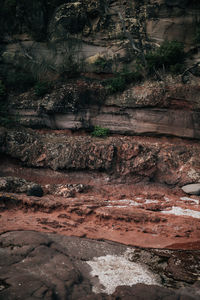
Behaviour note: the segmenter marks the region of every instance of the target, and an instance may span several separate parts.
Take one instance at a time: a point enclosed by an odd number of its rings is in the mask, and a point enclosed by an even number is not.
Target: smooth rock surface
[[[200,195],[200,183],[195,183],[197,184],[189,184],[182,187],[182,189],[185,193],[193,195]]]

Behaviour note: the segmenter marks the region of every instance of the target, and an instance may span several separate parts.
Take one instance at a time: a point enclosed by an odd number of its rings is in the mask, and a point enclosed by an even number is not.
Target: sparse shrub
[[[17,124],[18,120],[18,116],[16,115],[10,115],[9,112],[8,107],[8,103],[6,101],[2,101],[0,104],[0,125],[10,128],[11,128]]]
[[[34,87],[35,95],[39,97],[43,97],[49,90],[50,88],[50,84],[49,82],[45,82],[39,81],[39,83],[38,81]]]
[[[16,120],[12,117],[8,117],[8,115],[3,115],[1,112],[0,117],[0,125],[4,126],[9,128],[16,124],[15,121]]]
[[[125,89],[127,84],[128,84],[141,81],[143,77],[142,77],[141,73],[136,71],[134,72],[123,70],[123,71],[116,74],[116,77],[104,81],[104,83],[109,93],[112,94],[118,92],[123,92]]]
[[[98,137],[107,137],[109,133],[109,129],[107,128],[103,128],[99,126],[95,126],[94,129],[94,131],[92,133],[93,136]]]
[[[43,190],[40,185],[35,185],[31,187],[27,190],[27,195],[30,196],[42,197],[43,195]]]
[[[185,69],[183,64],[177,63],[178,64],[171,65],[169,69],[169,71],[173,74],[179,74],[184,72],[184,68]]]
[[[123,92],[126,86],[126,82],[124,78],[122,76],[118,76],[116,77],[111,79],[107,81],[107,85],[106,86],[109,92],[110,93]]]
[[[128,84],[135,82],[138,82],[142,80],[143,78],[142,74],[138,71],[132,71],[124,70],[120,73],[118,74],[122,77],[123,77],[127,85]]]
[[[94,63],[95,66],[99,68],[100,71],[105,71],[107,69],[111,69],[112,67],[112,61],[111,59],[107,59],[104,57],[99,57]]]
[[[149,71],[151,72],[164,66],[166,70],[170,71],[171,66],[177,65],[176,66],[173,71],[176,69],[176,71],[178,71],[182,68],[180,68],[181,63],[183,65],[186,56],[184,51],[184,47],[182,43],[175,41],[166,41],[159,48],[152,52],[146,53],[145,57]]]

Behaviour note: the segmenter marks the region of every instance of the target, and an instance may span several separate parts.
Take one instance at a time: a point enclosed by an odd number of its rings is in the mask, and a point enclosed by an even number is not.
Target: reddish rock
[[[199,143],[180,139],[174,139],[138,137],[109,137],[105,139],[95,138],[88,136],[69,136],[62,133],[60,135],[52,133],[46,134],[32,130],[24,129],[22,130],[18,129],[16,130],[7,130],[5,142],[1,149],[5,153],[22,161],[25,165],[35,167],[49,167],[55,170],[61,169],[66,170],[80,170],[103,171],[115,177],[124,176],[129,176],[132,182],[137,182],[147,180],[174,185],[184,185],[190,183],[197,183],[200,179],[200,159],[197,153],[200,153],[200,147]]]

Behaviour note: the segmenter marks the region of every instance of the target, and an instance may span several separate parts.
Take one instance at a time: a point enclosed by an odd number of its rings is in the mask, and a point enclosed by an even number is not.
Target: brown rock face
[[[144,48],[148,49],[167,40],[176,40],[184,43],[186,51],[196,47],[194,36],[196,35],[200,13],[199,1],[195,0],[191,1],[167,1],[163,0],[149,1],[127,1],[121,2],[120,0],[110,1],[72,1],[66,2],[61,0],[59,1],[50,1],[44,4],[39,2],[34,5],[25,4],[24,6],[16,3],[6,7],[6,3],[3,3],[1,19],[2,30],[1,35],[6,41],[8,35],[12,42],[7,45],[3,52],[2,58],[4,63],[16,65],[16,61],[20,66],[22,57],[25,66],[30,61],[30,57],[24,54],[24,48],[33,55],[34,60],[41,64],[41,62],[47,62],[53,68],[49,68],[50,74],[55,68],[58,72],[65,65],[65,72],[71,64],[71,70],[74,71],[73,66],[77,67],[77,64],[73,65],[73,61],[79,64],[82,57],[85,61],[85,65],[84,69],[88,72],[94,70],[98,72],[109,73],[115,71],[118,66],[129,66],[130,61],[134,61],[135,55],[131,58],[129,54],[133,44],[136,49],[140,48],[141,41]],[[94,63],[99,56],[112,61],[111,66],[96,67]],[[54,45],[57,49],[57,54],[51,49],[46,41],[46,37],[47,31],[49,40],[54,43],[61,42],[61,44]],[[12,22],[8,22],[6,16],[9,12]],[[62,57],[59,53],[60,50],[67,55]],[[66,66],[66,57],[69,58],[70,63]],[[16,41],[16,37],[20,39],[20,43]],[[21,17],[26,14],[26,18]],[[130,63],[130,69],[133,67]],[[62,43],[65,44],[63,48]]]
[[[200,271],[200,200],[198,185],[200,181],[200,100],[199,67],[190,68],[178,77],[167,75],[168,67],[150,72],[145,60],[145,54],[159,46],[164,41],[176,40],[184,43],[184,48],[191,60],[184,61],[184,68],[188,68],[199,56],[197,36],[199,31],[200,3],[196,0],[157,0],[139,1],[103,0],[67,1],[61,0],[39,1],[1,1],[0,20],[0,39],[3,43],[0,48],[0,98],[8,102],[7,110],[0,112],[0,117],[8,128],[0,127],[0,300],[23,300],[27,299],[64,300],[91,299],[98,300],[168,300],[198,300],[200,293],[199,277]],[[27,68],[41,81],[27,91],[25,85],[14,76],[19,74],[28,86],[35,83],[26,81]],[[107,137],[99,138],[90,132],[98,125],[110,131]],[[145,78],[145,82],[132,84],[140,78]],[[154,74],[161,81],[153,81]],[[137,60],[141,55],[142,67]],[[135,71],[141,68],[139,76]],[[120,86],[113,87],[113,82]]]
[[[149,36],[154,40],[158,42],[162,40],[177,40],[182,42],[188,46],[192,45],[194,40],[192,38],[194,35],[195,29],[195,25],[192,20],[193,18],[190,14],[199,14],[199,2],[195,0],[193,1],[178,1],[180,0],[174,1],[161,0],[157,1],[151,1],[153,6],[150,6],[150,17],[147,22],[147,31]],[[185,10],[188,13],[184,13]]]
[[[55,170],[61,169],[66,170],[80,170],[103,171],[115,177],[124,176],[129,176],[133,182],[148,180],[152,180],[156,182],[165,183],[172,185],[181,185],[198,182],[200,178],[199,167],[200,163],[199,158],[195,153],[199,153],[199,144],[194,142],[189,143],[179,140],[173,140],[150,138],[128,137],[109,137],[105,139],[98,138],[94,138],[87,136],[71,137],[67,135],[53,133],[43,134],[37,131],[24,129],[18,130],[7,130],[6,134],[5,143],[2,147],[2,151],[7,154],[22,161],[25,165],[35,167],[49,167]]]
[[[194,85],[187,85],[172,83],[167,86],[161,83],[146,82],[140,85],[130,87],[122,93],[106,97],[106,92],[104,87],[100,84],[88,84],[84,79],[70,84],[64,84],[45,96],[43,99],[34,99],[33,92],[25,93],[16,97],[10,97],[10,109],[11,113],[17,114],[18,122],[23,125],[34,128],[48,127],[54,129],[89,130],[97,125],[108,129],[113,133],[133,135],[137,134],[166,135],[199,139],[200,137],[200,106],[199,102],[200,92],[200,88],[198,84]]]

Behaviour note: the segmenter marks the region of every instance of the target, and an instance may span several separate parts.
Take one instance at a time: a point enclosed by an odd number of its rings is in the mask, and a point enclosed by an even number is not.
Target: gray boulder
[[[200,183],[195,183],[197,184],[189,184],[182,187],[182,189],[185,193],[193,195],[200,195]]]

